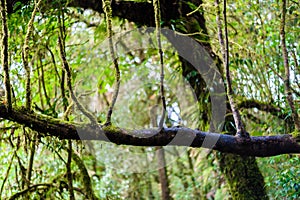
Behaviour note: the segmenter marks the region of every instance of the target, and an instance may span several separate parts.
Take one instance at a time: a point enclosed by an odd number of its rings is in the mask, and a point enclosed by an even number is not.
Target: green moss
[[[263,177],[260,172],[258,166],[256,162],[255,157],[243,157],[231,154],[227,154],[219,153],[218,157],[221,170],[224,174],[228,184],[230,188],[230,192],[233,200],[261,200],[268,199],[268,197],[265,190]]]
[[[120,132],[120,128],[117,127],[112,125],[108,125],[110,126],[106,126],[102,127],[102,130],[106,132],[104,133],[115,134],[117,133]]]
[[[300,142],[300,132],[299,131],[295,131],[291,133],[293,138],[296,138],[296,141]]]

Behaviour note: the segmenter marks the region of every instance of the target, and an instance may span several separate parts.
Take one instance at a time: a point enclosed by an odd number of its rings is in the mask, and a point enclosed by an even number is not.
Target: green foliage
[[[73,106],[66,114],[66,109],[71,103],[69,91],[61,84],[66,80],[57,46],[59,28],[64,28],[66,57],[72,69],[72,84],[77,97],[98,119],[99,123],[105,121],[106,112],[111,101],[112,89],[116,81],[107,49],[102,49],[103,42],[107,41],[106,24],[103,15],[91,10],[75,8],[60,7],[61,1],[51,1],[57,7],[47,10],[43,10],[35,16],[33,33],[29,42],[29,57],[31,72],[33,110],[40,114],[71,121],[82,122],[88,120]],[[246,124],[246,129],[253,136],[264,136],[283,133],[292,133],[294,129],[290,109],[286,103],[283,82],[280,78],[284,73],[279,36],[279,28],[280,7],[278,1],[248,1],[228,2],[228,12],[230,52],[230,66],[233,82],[233,89],[239,100],[252,99],[274,106],[280,110],[277,114],[255,108],[247,109],[241,108],[242,117]],[[80,170],[87,169],[95,195],[102,199],[160,199],[160,185],[157,170],[154,166],[155,148],[133,147],[96,142],[87,142],[83,144],[79,142],[73,146],[73,152],[78,154],[82,165],[72,161],[71,168],[76,199],[86,199],[83,184],[86,180]],[[0,190],[0,199],[6,199],[26,188],[30,156],[35,146],[31,185],[37,187],[18,199],[69,199],[68,181],[66,173],[67,151],[67,142],[39,135],[35,144],[32,136],[36,133],[15,123],[0,119]],[[161,111],[159,92],[159,57],[156,50],[151,47],[118,54],[118,58],[121,74],[121,89],[112,118],[113,125],[123,128],[134,129],[155,127],[151,122],[151,109],[158,107],[157,116]],[[167,168],[172,198],[177,199],[231,199],[230,188],[219,168],[215,154],[196,149],[171,149],[166,149]],[[210,117],[211,113],[204,105],[211,101],[208,93],[203,94],[199,103],[195,99],[187,80],[197,80],[197,71],[192,71],[183,78],[180,58],[165,38],[161,39],[168,51],[164,51],[166,104],[169,115],[166,126],[184,126],[208,130],[209,123],[201,118],[203,113]],[[264,177],[270,199],[300,199],[300,183],[299,156],[285,155],[271,158],[257,159]],[[15,12],[9,15],[9,47],[11,82],[13,86],[14,104],[22,107],[25,103],[25,90],[24,71],[21,54],[28,22],[34,7],[32,3],[25,5],[18,2],[14,5]],[[201,7],[188,1],[188,6],[192,9],[205,14],[208,35],[201,32],[199,24],[195,19],[188,21],[184,15],[169,21],[170,28],[194,38],[198,41],[208,40],[215,53],[221,57],[216,28],[214,0],[205,2]],[[291,86],[299,92],[299,63],[300,47],[299,42],[300,22],[299,3],[290,0],[288,7],[287,24],[287,44],[290,55],[294,52],[296,59],[289,57],[291,68]],[[112,31],[116,33],[137,28],[133,23],[114,17]],[[133,41],[124,41],[120,46],[126,48],[128,44],[134,42],[142,46],[143,38],[137,36]],[[129,173],[127,169],[132,169],[137,162],[145,170],[141,173]],[[224,130],[232,133],[235,125],[227,120]],[[59,27],[58,16],[63,14],[63,27]],[[161,22],[163,27],[168,22]],[[299,104],[295,105],[299,112]],[[188,28],[196,32],[191,33]],[[259,186],[250,185],[254,188]]]
[[[260,159],[261,161],[261,168],[264,173],[266,185],[269,191],[269,195],[271,199],[278,199],[282,198],[291,199],[296,199],[300,198],[299,181],[300,175],[300,171],[299,167],[300,161],[299,156],[287,156],[283,155],[281,156],[277,156],[273,158],[264,159]]]

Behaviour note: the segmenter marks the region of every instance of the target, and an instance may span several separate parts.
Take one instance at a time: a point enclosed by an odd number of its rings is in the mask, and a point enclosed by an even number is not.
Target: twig
[[[14,160],[15,154],[16,156],[16,151],[15,151],[12,156],[10,160],[9,165],[3,180],[2,183],[0,191],[0,199],[2,195],[2,194],[5,184],[5,183],[7,180],[9,176],[9,174],[12,164]]]
[[[42,184],[37,184],[30,186],[30,187],[23,190],[17,193],[16,193],[9,198],[9,200],[13,200],[18,198],[26,194],[31,191],[36,190],[38,190],[39,187],[46,187],[51,188],[49,187],[54,187],[54,184],[50,183],[40,183]]]
[[[195,13],[200,10],[200,9],[202,6],[202,4],[200,4],[196,9],[185,15],[188,16],[189,16]]]
[[[295,73],[295,78],[297,86],[300,88],[300,85],[297,77],[297,73],[300,74],[300,71],[299,64],[298,64],[296,55],[295,50],[292,50],[292,56],[294,61]]]

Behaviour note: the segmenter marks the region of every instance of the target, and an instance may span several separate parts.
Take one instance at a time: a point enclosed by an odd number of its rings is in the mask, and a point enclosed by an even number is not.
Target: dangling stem
[[[9,70],[8,55],[8,36],[7,17],[7,7],[6,0],[1,0],[1,8],[0,6],[1,12],[2,38],[1,43],[2,49],[1,56],[1,60],[4,73],[5,94],[5,100],[7,107],[8,111],[11,111],[12,109],[11,87],[10,82]]]
[[[118,61],[115,55],[112,36],[112,11],[110,3],[110,0],[102,0],[103,5],[103,9],[105,13],[106,17],[107,28],[107,32],[109,41],[109,48],[111,59],[112,59],[115,70],[116,87],[115,88],[113,95],[112,101],[110,106],[106,117],[106,121],[105,125],[110,125],[111,123],[111,117],[113,110],[115,104],[118,96],[120,85],[120,72],[118,64]]]
[[[31,140],[30,142],[32,145],[30,151],[30,153],[28,165],[26,173],[27,183],[26,182],[26,187],[29,188],[31,183],[32,172],[34,159],[36,151],[36,148],[38,144],[37,140],[38,134],[35,132],[33,136],[32,142]]]
[[[246,132],[244,126],[242,122],[241,116],[238,110],[234,101],[234,94],[232,88],[232,84],[230,75],[229,62],[229,49],[228,34],[227,25],[226,4],[226,0],[224,0],[223,9],[224,24],[225,34],[225,43],[223,37],[223,36],[220,19],[220,15],[219,0],[216,0],[215,2],[217,9],[217,16],[216,21],[217,19],[218,33],[219,41],[221,48],[223,58],[224,62],[224,66],[226,75],[227,90],[227,94],[232,112],[234,118],[235,124],[237,131],[237,136],[244,137],[249,137],[249,133]]]
[[[75,200],[74,190],[73,185],[73,178],[71,166],[72,158],[72,150],[73,152],[72,144],[72,140],[68,140],[68,144],[67,153],[68,153],[66,166],[67,172],[67,177],[69,189],[68,188],[69,192],[69,199],[71,200]]]
[[[153,4],[155,15],[156,34],[157,41],[158,45],[158,49],[160,58],[160,93],[162,104],[162,115],[159,124],[159,128],[162,129],[163,127],[166,111],[166,103],[164,93],[164,64],[162,47],[161,42],[161,30],[160,23],[161,19],[160,8],[160,4],[159,0],[153,0]]]
[[[300,132],[300,122],[298,114],[295,108],[292,92],[290,85],[290,72],[288,58],[288,54],[286,45],[285,32],[285,28],[286,8],[286,0],[282,0],[282,15],[280,29],[281,44],[283,60],[284,64],[285,74],[284,79],[285,93],[287,97],[287,101],[291,109],[296,131],[299,132]]]
[[[31,103],[32,99],[31,94],[31,72],[30,65],[29,67],[28,61],[29,53],[28,55],[29,49],[29,41],[33,28],[34,19],[36,15],[37,9],[39,6],[41,2],[41,0],[39,0],[35,5],[34,9],[32,13],[30,21],[28,23],[27,28],[27,32],[25,38],[23,47],[22,52],[22,59],[26,74],[26,107],[29,111],[31,108]]]
[[[70,67],[68,62],[67,62],[65,50],[64,39],[65,34],[63,31],[62,24],[60,20],[60,15],[58,19],[59,20],[59,24],[60,28],[59,27],[60,32],[59,34],[58,41],[60,56],[65,72],[66,70],[67,80],[67,86],[69,90],[71,98],[80,111],[88,118],[93,125],[95,125],[97,124],[97,120],[93,114],[92,114],[87,110],[84,107],[78,100],[77,97],[76,97],[72,87],[72,76]]]

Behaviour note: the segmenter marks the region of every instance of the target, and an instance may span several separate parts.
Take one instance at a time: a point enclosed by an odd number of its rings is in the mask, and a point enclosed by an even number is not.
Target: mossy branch
[[[95,116],[87,110],[84,107],[79,101],[76,96],[73,90],[72,85],[72,75],[71,70],[67,61],[66,57],[64,41],[62,37],[64,35],[61,31],[58,38],[58,43],[60,56],[63,66],[67,76],[67,86],[69,90],[71,98],[80,111],[89,119],[92,124],[97,124],[97,120]],[[62,27],[58,30],[62,31]],[[59,20],[60,22],[60,19]],[[60,24],[61,26],[61,23]]]
[[[292,92],[290,84],[290,69],[288,59],[288,54],[286,45],[285,30],[285,21],[287,9],[286,8],[286,0],[282,0],[282,10],[280,28],[280,35],[282,52],[284,67],[285,71],[284,80],[285,93],[287,98],[287,101],[292,112],[292,116],[294,121],[296,131],[299,132],[300,132],[300,122],[298,114],[295,108]]]
[[[68,153],[66,166],[67,173],[66,171],[68,183],[69,197],[70,200],[75,200],[74,190],[73,183],[73,178],[71,166],[73,150],[72,145],[72,140],[68,140],[68,144],[67,153]]]
[[[180,127],[164,128],[158,132],[157,129],[132,130],[109,126],[100,128],[89,124],[79,124],[74,122],[70,122],[44,115],[33,113],[18,107],[14,107],[11,112],[8,112],[4,104],[0,104],[0,117],[19,124],[22,125],[47,136],[57,137],[61,139],[88,140],[100,140],[117,144],[140,146],[164,146],[168,145],[183,146],[188,146],[198,148],[200,147],[212,149],[226,153],[230,153],[247,156],[267,157],[277,155],[291,153],[300,153],[300,147],[299,138],[295,138],[290,135],[282,135],[280,134],[272,136],[263,136],[257,137],[253,136],[248,140],[228,134],[223,134],[207,132]],[[218,140],[214,146],[205,146],[204,140],[216,138],[218,136]],[[181,138],[174,143],[173,141],[176,135]],[[191,136],[193,139],[189,145],[186,141],[191,140]],[[74,154],[72,156],[74,160]]]
[[[0,7],[1,11],[1,19],[2,33],[1,48],[2,46],[1,57],[2,67],[4,72],[4,76],[5,94],[5,100],[7,107],[8,111],[12,109],[12,104],[10,78],[9,71],[8,52],[8,36],[7,17],[7,9],[6,0],[1,0],[0,3],[1,3]]]
[[[32,174],[34,158],[36,152],[36,148],[38,144],[37,139],[38,134],[35,131],[34,133],[33,138],[31,142],[30,154],[29,158],[28,165],[26,173],[27,182],[26,183],[26,188],[29,188],[30,187]]]
[[[227,87],[227,94],[230,105],[234,119],[237,131],[236,135],[242,137],[249,138],[249,133],[247,133],[244,127],[241,117],[240,113],[236,105],[234,98],[234,94],[232,89],[232,85],[229,66],[229,47],[228,36],[227,23],[226,4],[226,0],[224,0],[223,9],[224,26],[225,36],[225,40],[224,40],[221,22],[220,19],[220,13],[219,0],[215,0],[215,4],[217,8],[217,14],[216,18],[217,22],[218,30],[219,43],[220,43],[224,66],[225,70]]]
[[[160,93],[162,104],[162,115],[159,123],[159,127],[160,129],[163,128],[164,121],[166,113],[166,104],[164,92],[164,64],[162,47],[161,40],[161,28],[160,23],[161,19],[160,4],[159,0],[153,0],[153,4],[155,17],[156,35],[158,46],[158,51],[160,59]]]
[[[76,152],[72,151],[72,158],[78,167],[80,171],[83,178],[83,186],[85,191],[88,198],[88,199],[93,200],[98,200],[98,199],[94,193],[94,191],[92,185],[91,179],[90,177],[83,161],[80,157]]]
[[[111,3],[110,0],[102,0],[103,5],[103,9],[105,13],[107,30],[108,37],[109,43],[109,48],[111,59],[112,59],[115,71],[116,86],[115,87],[113,95],[111,104],[110,104],[106,118],[106,125],[110,125],[111,123],[111,117],[113,110],[115,104],[117,99],[120,87],[120,72],[117,58],[116,58],[113,41],[112,36],[113,35],[112,28],[112,9],[110,3]]]
[[[32,33],[34,20],[35,16],[36,16],[37,10],[40,5],[42,0],[40,0],[36,3],[30,19],[27,26],[27,30],[24,41],[22,52],[22,59],[26,74],[26,107],[29,111],[31,108],[31,103],[32,99],[31,94],[31,70],[30,68],[28,59],[29,55],[29,40]]]

